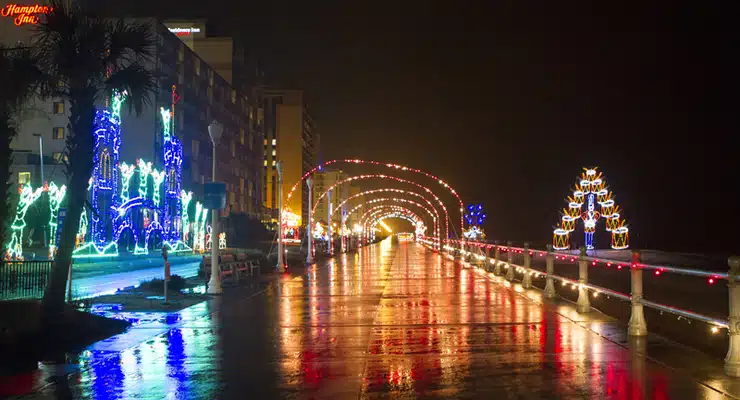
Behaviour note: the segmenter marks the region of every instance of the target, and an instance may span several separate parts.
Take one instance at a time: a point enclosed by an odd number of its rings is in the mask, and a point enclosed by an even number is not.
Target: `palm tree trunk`
[[[69,176],[67,213],[62,229],[58,250],[49,283],[44,294],[43,305],[46,314],[51,316],[61,313],[64,307],[68,273],[72,263],[72,254],[74,250],[75,240],[82,210],[86,202],[88,193],[87,189],[92,170],[94,145],[93,130],[95,110],[92,96],[82,96],[82,99],[73,99],[70,109],[71,115],[70,119],[72,131],[68,139],[69,161],[67,172]]]
[[[10,168],[12,160],[10,144],[15,133],[8,115],[0,110],[0,154],[8,155],[0,158],[0,186],[0,245],[6,245],[5,239],[7,231],[8,216],[10,211],[11,202],[9,200],[11,191],[9,182],[11,175]],[[3,246],[2,250],[6,249]]]

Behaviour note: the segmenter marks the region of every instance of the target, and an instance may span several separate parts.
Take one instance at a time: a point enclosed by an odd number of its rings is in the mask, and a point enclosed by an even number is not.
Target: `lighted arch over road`
[[[351,182],[356,180],[373,179],[387,179],[402,183],[409,184],[420,188],[432,196],[439,204],[445,212],[445,226],[446,238],[449,238],[449,222],[447,210],[445,205],[433,191],[427,187],[416,182],[405,179],[387,175],[379,174],[368,174],[364,175],[352,176],[339,181],[332,185],[317,198],[316,203],[312,206],[311,213],[311,220],[314,220],[315,210],[322,199],[330,192],[338,186],[348,182]]]
[[[396,197],[392,197],[388,198],[378,198],[369,200],[363,203],[361,203],[351,209],[347,214],[348,215],[352,214],[360,208],[366,205],[377,205],[369,209],[370,210],[389,205],[390,204],[377,204],[379,203],[388,202],[395,203],[392,205],[397,205],[397,203],[406,204],[411,204],[422,209],[429,214],[433,222],[434,235],[438,237],[440,236],[440,228],[439,223],[440,219],[438,211],[430,204],[430,208],[425,207],[423,204],[410,200]],[[346,221],[346,216],[342,221],[342,225],[344,225]],[[362,221],[362,216],[359,220]]]
[[[374,189],[361,192],[348,197],[341,202],[337,204],[336,209],[340,210],[347,202],[357,198],[371,195],[379,193],[394,193],[418,197],[425,201],[434,211],[438,219],[439,218],[439,214],[437,210],[429,199],[422,195],[414,191],[392,188],[383,188],[379,189]],[[346,214],[342,220],[343,225],[349,215],[354,212],[354,210]],[[371,199],[364,202],[365,203],[371,200],[375,200],[376,199]],[[445,216],[446,220],[448,217],[446,214]]]
[[[444,187],[455,196],[459,204],[460,218],[460,236],[464,230],[464,205],[457,191],[439,177],[421,170],[404,166],[399,164],[385,163],[372,160],[350,159],[335,159],[320,164],[307,172],[301,177],[300,181],[296,182],[290,190],[286,199],[286,205],[295,191],[302,182],[317,171],[321,170],[326,166],[337,164],[364,164],[385,167],[391,169],[416,173],[434,180]]]

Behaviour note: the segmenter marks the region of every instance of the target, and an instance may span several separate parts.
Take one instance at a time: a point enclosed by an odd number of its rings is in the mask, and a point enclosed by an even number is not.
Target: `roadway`
[[[577,398],[712,399],[740,393],[739,381],[722,377],[722,362],[652,336],[640,341],[628,341],[621,323],[597,312],[579,316],[569,302],[544,302],[540,291],[525,289],[412,243],[383,242],[308,268],[297,268],[258,287],[235,288],[220,296],[180,312],[165,331],[137,342],[115,347],[116,337],[70,358],[70,364],[54,370],[63,371],[64,379],[38,385],[36,396],[70,395],[79,398],[236,398],[332,398]],[[687,361],[702,372],[681,368]]]

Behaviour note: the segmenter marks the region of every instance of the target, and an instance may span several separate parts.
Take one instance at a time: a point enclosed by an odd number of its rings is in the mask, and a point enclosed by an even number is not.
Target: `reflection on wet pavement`
[[[79,398],[110,399],[169,398],[175,399],[368,398],[615,398],[619,399],[720,398],[722,394],[649,360],[597,334],[603,324],[597,318],[587,323],[577,322],[558,305],[540,304],[488,274],[471,269],[413,243],[399,245],[386,241],[353,254],[341,255],[326,264],[314,266],[298,274],[286,275],[263,291],[233,290],[218,298],[186,309],[174,320],[161,320],[138,326],[139,331],[151,330],[148,338],[112,338],[71,359],[67,379],[39,386],[40,394],[52,397],[68,392]]]

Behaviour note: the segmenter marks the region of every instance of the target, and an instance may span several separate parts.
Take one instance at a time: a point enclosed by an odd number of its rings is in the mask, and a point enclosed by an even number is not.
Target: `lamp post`
[[[212,209],[212,220],[211,243],[212,248],[211,261],[211,276],[208,285],[208,294],[219,294],[223,292],[220,279],[220,271],[218,263],[218,222],[220,209]],[[208,127],[208,131],[213,145],[212,160],[212,181],[216,183],[216,147],[222,135],[223,131],[223,126],[214,120]]]
[[[331,224],[332,212],[331,191],[327,191],[327,195],[328,217],[327,221],[328,237],[328,253],[330,257],[333,255],[333,251],[332,228]]]
[[[278,215],[278,250],[276,270],[280,273],[285,272],[284,254],[283,241],[283,228],[282,230],[283,222],[282,214],[283,212],[283,203],[282,188],[283,182],[282,165],[282,161],[277,161],[276,165],[276,169],[278,174],[278,208],[279,206]]]
[[[34,133],[33,136],[39,137],[39,147],[40,169],[40,179],[41,177],[40,186],[43,187],[44,185],[44,174],[43,151],[43,136],[39,133]],[[47,240],[46,228],[46,224],[42,224],[44,233],[43,236],[44,243],[44,247],[46,247],[48,243]]]
[[[307,215],[308,219],[307,230],[307,251],[306,264],[313,264],[312,232],[312,186],[311,188],[312,182],[311,178],[307,178],[306,183],[308,190],[308,200]]]

